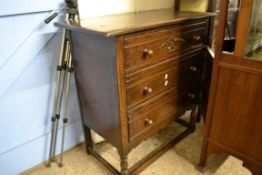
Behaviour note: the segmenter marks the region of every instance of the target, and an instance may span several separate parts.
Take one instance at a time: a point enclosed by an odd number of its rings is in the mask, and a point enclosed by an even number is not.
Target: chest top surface
[[[85,32],[97,35],[101,35],[107,37],[113,37],[134,32],[137,32],[153,28],[165,26],[187,21],[189,20],[206,18],[211,16],[214,14],[201,12],[174,11],[174,9],[164,9],[162,10],[156,10],[130,13],[113,15],[93,18],[87,19],[81,19],[80,22],[72,24],[61,23],[57,23],[54,25],[66,28],[70,30],[73,30]]]

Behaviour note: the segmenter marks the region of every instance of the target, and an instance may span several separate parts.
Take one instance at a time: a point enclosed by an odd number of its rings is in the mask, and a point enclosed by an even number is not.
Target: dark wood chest
[[[201,76],[204,59],[204,47],[208,40],[209,14],[205,13],[181,12],[176,12],[172,9],[131,14],[119,15],[88,20],[83,20],[78,24],[71,25],[65,24],[58,24],[70,30],[71,48],[75,75],[82,114],[83,125],[85,129],[88,152],[94,155],[113,172],[117,173],[112,166],[105,162],[92,148],[89,129],[93,130],[102,136],[118,150],[121,161],[121,174],[125,174],[138,172],[136,167],[128,169],[127,158],[128,153],[143,140],[153,135],[180,117],[187,109],[195,109],[190,123],[181,122],[189,129],[186,135],[194,130],[194,123],[198,107],[201,87]],[[167,150],[168,146],[161,151]]]

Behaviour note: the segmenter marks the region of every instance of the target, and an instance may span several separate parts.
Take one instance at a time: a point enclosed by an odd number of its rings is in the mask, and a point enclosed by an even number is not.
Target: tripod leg
[[[68,123],[68,104],[70,92],[70,84],[71,74],[73,70],[72,65],[72,59],[70,54],[69,57],[67,70],[67,74],[66,87],[65,106],[64,112],[63,125],[62,135],[61,148],[60,161],[59,166],[62,167],[63,165],[63,158],[64,146],[65,134],[65,130]]]
[[[51,119],[52,124],[51,129],[51,139],[50,143],[49,158],[47,164],[47,166],[50,166],[51,161],[55,160],[54,159],[54,152],[55,146],[54,148],[55,138],[55,128],[57,124],[57,120],[58,116],[56,115],[57,113],[57,109],[58,105],[59,97],[61,93],[61,84],[62,78],[61,78],[63,67],[64,60],[63,60],[65,53],[65,34],[65,30],[62,35],[61,50],[59,60],[57,67],[57,80],[55,96],[54,111],[54,113]]]
[[[56,136],[55,138],[56,132],[56,128],[58,124],[58,119],[59,121],[60,116],[61,115],[57,114],[56,109],[54,113],[54,114],[51,119],[52,123],[52,128],[51,141],[50,145],[49,160],[48,164],[50,164],[50,162],[54,161],[54,155],[53,157],[55,146]],[[61,84],[63,84],[63,80],[62,75],[60,69],[58,73],[57,91],[57,92],[55,104],[55,110],[56,108],[57,110],[58,99],[60,99],[61,94],[60,90],[61,92]]]
[[[56,113],[57,119],[58,120],[56,124],[55,131],[54,146],[53,157],[55,157],[55,151],[57,139],[58,129],[60,114],[62,102],[62,98],[63,94],[64,84],[66,76],[66,70],[68,67],[68,62],[70,58],[69,59],[70,55],[70,48],[68,36],[68,32],[69,31],[65,30],[65,33],[64,48],[65,46],[64,51],[63,59],[64,63],[64,77],[62,85],[62,89],[61,94],[59,99]]]
[[[54,146],[53,153],[52,157],[55,157],[55,151],[57,139],[58,131],[58,129],[60,114],[62,102],[62,99],[64,90],[64,86],[66,77],[66,70],[68,66],[67,63],[69,59],[70,54],[69,47],[69,43],[68,39],[65,39],[65,48],[64,53],[65,53],[63,58],[64,62],[64,67],[63,65],[64,70],[63,73],[64,71],[63,81],[61,87],[62,85],[62,88],[59,100],[57,103],[57,108],[56,112],[57,120],[55,128],[54,137]],[[67,36],[67,31],[65,31],[65,32]]]
[[[51,120],[52,124],[51,131],[51,139],[50,143],[49,158],[47,163],[47,167],[50,167],[51,165],[51,163],[52,159],[51,161],[52,157],[52,150],[54,137],[54,133],[55,121],[56,120],[54,116],[52,116]]]
[[[56,115],[55,113],[56,119],[54,133],[54,139],[53,146],[52,159],[50,160],[54,161],[55,154],[56,150],[56,146],[57,140],[58,130],[60,115],[61,107],[62,103],[62,99],[64,90],[64,87],[66,75],[66,71],[64,69],[63,72],[63,76],[61,84],[61,91],[58,98],[57,104]]]
[[[67,30],[63,30],[62,38],[60,55],[58,64],[57,68],[58,68],[57,80],[56,89],[55,100],[54,107],[54,111],[53,115],[51,119],[52,124],[51,131],[51,139],[50,144],[49,157],[48,161],[47,166],[51,166],[51,161],[54,161],[56,145],[58,129],[60,114],[63,91],[65,79],[65,71],[64,72],[64,76],[62,79],[61,76],[62,69],[66,62],[65,58],[71,59],[68,54],[69,54],[69,47],[68,32]],[[65,15],[65,20],[75,20],[75,16],[77,15],[79,19],[78,12],[77,3],[74,1],[66,1],[67,7],[73,10],[68,10],[66,14]],[[50,22],[51,18],[50,17],[44,21],[47,23]]]

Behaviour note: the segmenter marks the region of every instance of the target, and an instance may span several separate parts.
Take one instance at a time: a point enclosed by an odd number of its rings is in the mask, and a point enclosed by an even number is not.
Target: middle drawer
[[[201,54],[195,56],[191,56],[184,61],[166,65],[161,66],[157,69],[153,71],[142,74],[142,73],[137,77],[132,80],[127,81],[127,105],[129,109],[136,105],[144,101],[149,99],[158,94],[168,89],[177,85],[189,77],[195,77],[195,80],[199,76],[200,70],[200,64]]]

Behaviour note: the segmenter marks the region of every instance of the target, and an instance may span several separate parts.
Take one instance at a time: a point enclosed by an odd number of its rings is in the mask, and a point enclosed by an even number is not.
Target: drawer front
[[[179,62],[173,65],[172,64],[167,67],[163,67],[158,69],[153,72],[142,75],[131,81],[127,83],[127,104],[129,109],[136,105],[151,98],[156,95],[164,91],[176,86],[190,77],[194,77],[194,79],[198,79],[200,71],[200,55],[192,57],[189,57],[189,59],[185,61]]]
[[[197,48],[202,47],[206,40],[206,23],[201,23],[197,25],[192,25],[179,28],[168,29],[161,31],[152,32],[152,33],[134,36],[130,38],[126,38],[126,43],[125,50],[126,60],[125,64],[127,71],[132,72],[133,69],[145,67],[151,64],[157,63],[167,59],[175,56],[180,55],[184,52],[192,50]]]
[[[169,124],[175,117],[180,117],[176,114],[180,114],[186,110],[191,105],[197,101],[197,94],[198,88],[195,83],[193,88],[191,87],[187,89],[183,87],[174,89],[168,94],[160,99],[154,102],[143,107],[141,107],[132,114],[130,114],[129,119],[129,140],[132,141],[137,139],[142,140],[155,133],[159,130],[158,126],[163,125],[163,123]]]

